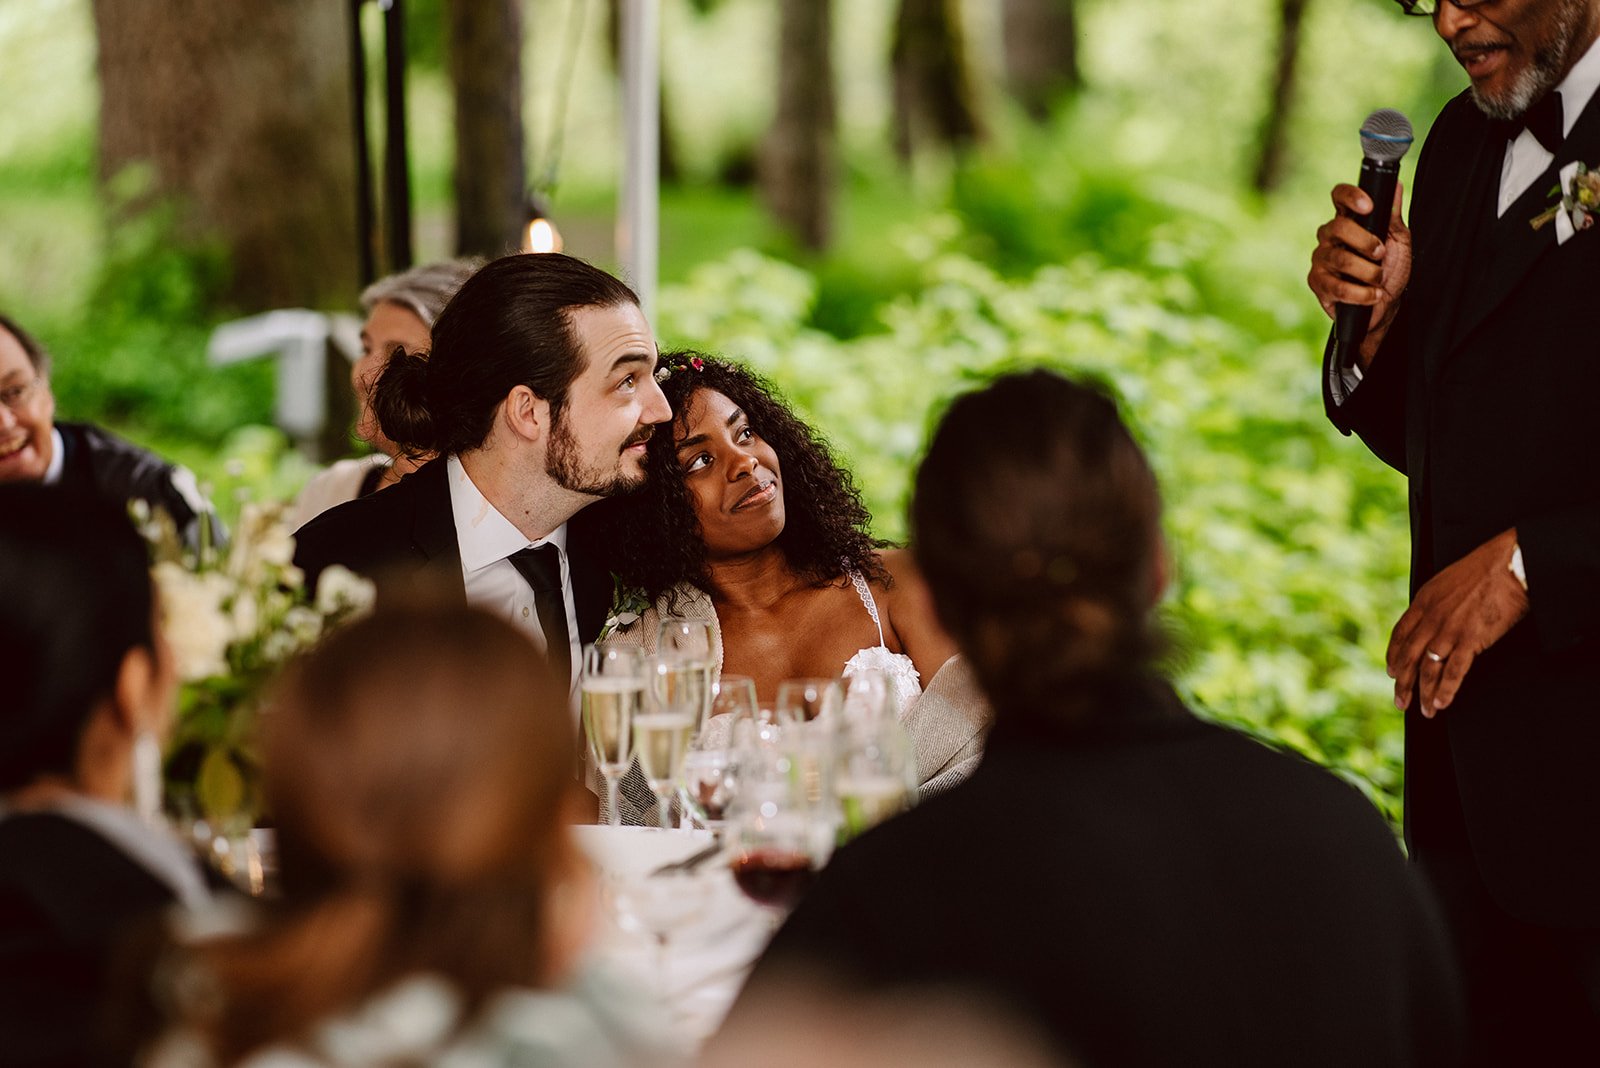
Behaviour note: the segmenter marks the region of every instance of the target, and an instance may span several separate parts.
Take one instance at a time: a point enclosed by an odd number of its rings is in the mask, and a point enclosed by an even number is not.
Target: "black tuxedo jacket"
[[[1530,614],[1473,664],[1455,702],[1435,722],[1407,713],[1407,836],[1421,861],[1461,822],[1487,886],[1501,906],[1524,920],[1558,926],[1600,926],[1600,851],[1592,845],[1600,809],[1600,478],[1600,423],[1595,406],[1600,380],[1600,228],[1579,232],[1559,247],[1553,223],[1535,232],[1528,222],[1546,208],[1560,168],[1571,160],[1600,165],[1600,99],[1591,100],[1549,169],[1497,220],[1496,209],[1505,144],[1464,92],[1443,109],[1421,151],[1411,211],[1414,251],[1412,277],[1397,316],[1362,384],[1340,405],[1328,397],[1328,415],[1346,434],[1355,430],[1377,455],[1409,477],[1413,592],[1439,571],[1507,528],[1516,527],[1529,582]]]
[[[430,462],[394,486],[340,505],[312,519],[296,533],[295,564],[305,572],[309,589],[314,589],[322,570],[338,563],[377,582],[380,600],[386,591],[425,579],[465,600],[465,589],[447,479],[447,464],[442,458]],[[595,539],[586,535],[577,517],[568,527],[567,550],[580,644],[595,641],[609,610],[613,592],[611,576],[595,550]]]

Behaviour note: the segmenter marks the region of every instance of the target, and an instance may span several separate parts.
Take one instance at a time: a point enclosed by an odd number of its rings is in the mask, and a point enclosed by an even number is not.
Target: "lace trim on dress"
[[[909,656],[889,650],[884,639],[880,615],[868,583],[862,574],[847,568],[846,572],[878,630],[880,644],[859,651],[847,662],[842,673],[846,678],[862,670],[875,670],[884,674],[891,687],[898,716],[903,717],[922,692],[919,672]]]

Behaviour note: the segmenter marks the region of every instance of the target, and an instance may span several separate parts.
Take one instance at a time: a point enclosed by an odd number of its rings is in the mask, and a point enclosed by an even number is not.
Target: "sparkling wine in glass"
[[[633,760],[635,723],[642,711],[648,679],[646,658],[640,650],[616,645],[596,644],[586,646],[580,688],[583,728],[596,766],[605,780],[610,825],[620,824],[618,785]]]
[[[656,656],[651,662],[653,682],[650,707],[634,719],[635,747],[642,771],[657,799],[659,827],[670,827],[670,803],[681,777],[690,739],[696,730],[699,693],[692,685],[685,685],[685,665],[675,658]]]
[[[694,711],[696,720],[695,729],[699,731],[709,716],[713,683],[714,662],[712,637],[714,625],[711,621],[699,618],[670,618],[662,621],[658,629],[656,655],[682,663],[686,673],[692,667],[698,667],[701,676],[697,681],[684,677],[681,683],[691,688],[697,701]]]

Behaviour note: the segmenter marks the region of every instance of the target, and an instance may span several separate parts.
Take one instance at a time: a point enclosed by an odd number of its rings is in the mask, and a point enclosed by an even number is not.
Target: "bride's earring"
[[[136,735],[132,745],[131,768],[134,808],[140,819],[150,826],[160,822],[162,797],[162,752],[160,743],[155,733],[148,729],[142,729]]]

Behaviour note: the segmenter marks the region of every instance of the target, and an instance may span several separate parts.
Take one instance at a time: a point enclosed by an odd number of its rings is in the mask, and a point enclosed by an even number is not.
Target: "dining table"
[[[726,856],[711,856],[695,866],[692,877],[673,880],[672,893],[680,899],[664,945],[658,946],[655,934],[629,907],[630,893],[662,867],[705,852],[715,840],[709,831],[628,826],[582,825],[573,828],[579,846],[596,868],[603,920],[591,949],[594,962],[653,999],[670,1029],[672,1040],[690,1055],[719,1027],[774,930],[772,913],[749,900],[735,884]]]

